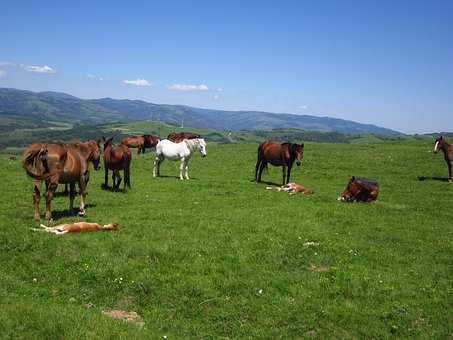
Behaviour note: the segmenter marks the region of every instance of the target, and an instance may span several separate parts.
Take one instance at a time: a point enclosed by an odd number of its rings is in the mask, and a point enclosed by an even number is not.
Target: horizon
[[[67,93],[82,99],[111,98],[135,100],[229,111],[254,111],[336,118],[383,127],[409,134],[453,131],[453,106],[450,98],[453,91],[453,45],[453,3],[448,1],[430,2],[365,2],[309,4],[286,0],[277,6],[269,2],[230,2],[213,5],[208,2],[169,4],[152,4],[133,2],[126,6],[104,2],[89,3],[84,1],[70,5],[47,2],[28,4],[20,1],[3,5],[3,19],[7,30],[0,54],[0,86],[39,92],[51,91]]]

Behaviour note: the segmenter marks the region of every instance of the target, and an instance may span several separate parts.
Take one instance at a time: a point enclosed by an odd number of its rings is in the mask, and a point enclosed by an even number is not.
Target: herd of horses
[[[69,208],[72,212],[77,184],[80,197],[79,215],[85,215],[85,202],[89,177],[89,163],[92,163],[95,170],[100,168],[101,154],[103,159],[105,174],[103,188],[108,189],[108,172],[112,170],[112,190],[119,190],[122,179],[119,171],[123,171],[124,181],[124,191],[131,188],[130,169],[132,158],[131,148],[138,148],[138,154],[145,152],[146,148],[154,148],[156,152],[153,174],[154,177],[160,176],[160,165],[165,159],[174,160],[181,160],[179,176],[180,180],[189,179],[188,170],[188,163],[193,154],[198,150],[202,157],[206,157],[206,143],[200,135],[187,132],[169,134],[166,139],[160,140],[158,136],[147,135],[127,137],[118,145],[113,144],[113,138],[69,144],[58,143],[54,144],[37,143],[30,145],[23,153],[23,166],[28,176],[34,179],[33,192],[34,219],[40,220],[39,206],[41,194],[41,186],[44,181],[46,189],[45,193],[46,207],[45,218],[49,220],[52,216],[51,203],[59,184],[69,185]],[[305,144],[287,143],[280,143],[268,140],[259,145],[254,180],[258,183],[262,181],[262,172],[269,164],[282,167],[282,190],[292,192],[305,191],[299,189],[304,187],[293,183],[289,183],[293,164],[301,166]],[[347,202],[375,202],[379,193],[379,185],[376,181],[352,177],[344,191],[337,200]],[[435,140],[433,153],[443,151],[449,174],[448,181],[453,182],[452,174],[453,160],[453,147],[441,136]]]

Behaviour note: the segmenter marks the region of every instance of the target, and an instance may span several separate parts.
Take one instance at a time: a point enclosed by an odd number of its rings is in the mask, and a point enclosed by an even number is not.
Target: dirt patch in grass
[[[143,327],[145,323],[140,315],[134,311],[128,312],[120,310],[106,310],[101,312],[103,313],[103,314],[109,317],[122,320],[125,322],[134,324],[140,327]]]

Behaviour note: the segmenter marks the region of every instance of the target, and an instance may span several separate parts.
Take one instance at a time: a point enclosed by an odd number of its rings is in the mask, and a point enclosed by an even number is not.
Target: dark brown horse
[[[99,142],[93,141],[88,142],[72,144],[33,144],[25,150],[23,157],[23,166],[29,176],[35,179],[33,196],[34,212],[34,218],[39,221],[40,217],[39,207],[41,182],[45,180],[46,186],[46,219],[51,219],[52,215],[51,202],[59,183],[70,184],[70,205],[69,209],[73,210],[73,203],[75,195],[75,185],[78,184],[80,197],[80,202],[79,215],[85,215],[85,204],[86,188],[89,178],[89,169],[88,162],[92,161],[95,170],[99,170],[100,152]]]
[[[447,164],[448,168],[449,175],[448,180],[451,184],[453,181],[452,173],[453,161],[453,145],[448,144],[445,139],[441,136],[435,140],[434,153],[437,153],[440,149],[444,153],[444,157]]]
[[[127,146],[122,144],[116,145],[112,144],[113,137],[106,140],[103,136],[104,144],[104,156],[105,178],[104,187],[108,189],[108,170],[112,170],[113,189],[118,191],[121,181],[120,169],[124,171],[124,191],[126,191],[126,187],[131,188],[130,179],[130,167],[132,159],[132,155],[130,150]]]
[[[183,141],[185,139],[193,139],[200,138],[202,137],[198,134],[194,134],[189,132],[179,132],[181,133],[171,132],[167,137],[167,139],[175,143],[179,143]]]
[[[137,153],[139,154],[141,153],[145,153],[146,148],[155,148],[155,147],[159,141],[159,137],[151,135],[142,135],[140,136],[132,136],[124,138],[121,143],[124,145],[128,146],[130,148],[136,148],[138,149]]]
[[[289,183],[290,179],[291,171],[294,161],[296,161],[297,166],[300,166],[303,155],[304,144],[286,143],[278,143],[268,140],[259,145],[258,154],[255,170],[255,181],[261,182],[262,171],[266,168],[268,163],[269,163],[275,166],[282,166],[283,185]]]
[[[345,190],[340,195],[337,200],[344,202],[362,202],[373,203],[377,198],[379,194],[379,185],[377,181],[363,178],[355,178],[353,175],[350,179]]]

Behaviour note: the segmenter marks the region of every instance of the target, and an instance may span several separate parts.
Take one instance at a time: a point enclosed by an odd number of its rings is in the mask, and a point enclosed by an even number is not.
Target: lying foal
[[[289,183],[279,187],[273,187],[269,186],[265,188],[268,190],[272,190],[288,192],[291,195],[298,193],[302,193],[306,195],[314,194],[314,190],[307,188],[300,184],[294,183]]]
[[[63,235],[69,233],[75,233],[97,231],[114,231],[119,230],[119,224],[115,223],[105,225],[101,225],[97,223],[79,222],[64,224],[53,227],[48,227],[42,224],[39,226],[43,229],[36,228],[32,228],[32,230],[37,231],[43,231],[56,234],[57,235]]]

